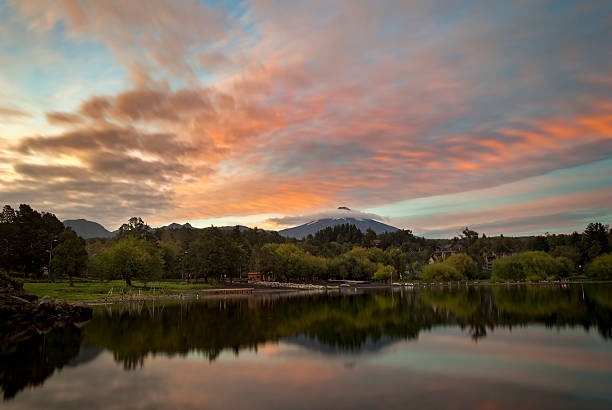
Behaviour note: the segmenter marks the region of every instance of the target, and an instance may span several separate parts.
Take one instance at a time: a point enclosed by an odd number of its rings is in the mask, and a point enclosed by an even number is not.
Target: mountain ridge
[[[96,222],[81,218],[79,219],[72,219],[63,221],[64,226],[69,227],[75,231],[78,235],[85,239],[96,238],[109,238],[114,236],[118,231],[111,231],[107,230],[104,226]]]
[[[282,236],[287,237],[292,237],[298,239],[302,239],[328,227],[333,227],[337,225],[347,224],[354,225],[364,234],[369,228],[378,234],[386,232],[394,232],[400,229],[372,219],[365,218],[343,217],[338,218],[324,218],[308,222],[304,224],[290,228],[284,229],[277,232]]]

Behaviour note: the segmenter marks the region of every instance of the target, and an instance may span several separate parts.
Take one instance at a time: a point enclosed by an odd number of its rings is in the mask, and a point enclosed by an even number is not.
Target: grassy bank
[[[40,297],[48,295],[49,296],[65,300],[69,302],[81,301],[86,302],[95,302],[107,300],[119,300],[129,295],[141,296],[145,297],[152,296],[187,294],[195,293],[199,290],[203,289],[210,288],[210,285],[202,283],[168,282],[148,282],[145,286],[144,282],[134,281],[131,288],[126,286],[125,281],[119,280],[115,280],[107,282],[88,281],[86,282],[74,282],[72,288],[68,282],[56,282],[52,283],[44,282],[28,282],[24,283],[24,289]]]

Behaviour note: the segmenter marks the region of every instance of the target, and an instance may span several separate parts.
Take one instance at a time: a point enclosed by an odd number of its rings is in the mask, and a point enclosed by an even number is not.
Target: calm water
[[[0,407],[9,409],[186,408],[232,409],[393,408],[612,408],[612,285],[599,285],[562,287],[558,286],[508,287],[358,293],[347,291],[341,295],[253,296],[248,298],[123,305],[97,308],[92,321],[82,329],[59,330],[29,340],[8,352],[0,352],[0,382],[4,397]]]

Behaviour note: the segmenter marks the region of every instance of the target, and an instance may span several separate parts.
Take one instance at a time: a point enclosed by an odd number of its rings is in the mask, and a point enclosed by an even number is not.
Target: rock
[[[47,306],[51,306],[55,304],[54,298],[53,298],[50,296],[45,296],[39,300],[38,303],[39,306],[43,305]]]
[[[37,301],[37,297],[23,290],[22,285],[0,273],[0,350],[4,350],[8,346],[18,341],[27,339],[36,333],[45,333],[56,327],[64,327],[76,324],[82,325],[92,318],[93,309],[85,304],[69,304],[63,300],[57,300],[47,295]]]
[[[0,274],[0,296],[16,296],[31,302],[37,300],[36,296],[30,293],[23,290],[23,285],[20,283],[10,278],[4,274]]]

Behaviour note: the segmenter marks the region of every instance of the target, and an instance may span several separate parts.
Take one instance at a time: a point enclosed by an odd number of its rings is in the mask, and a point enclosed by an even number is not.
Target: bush
[[[600,280],[612,280],[612,253],[607,253],[609,254],[604,254],[594,259],[586,267],[585,272],[589,278]]]
[[[439,263],[435,263],[424,267],[423,272],[421,276],[422,279],[428,281],[456,281],[466,279],[459,272],[456,268],[444,262]]]
[[[377,281],[384,281],[389,280],[392,276],[394,269],[393,267],[389,265],[385,265],[382,263],[378,263],[377,265],[377,269],[373,276],[373,279]]]
[[[462,277],[470,279],[478,279],[478,270],[477,265],[472,258],[468,255],[464,253],[458,253],[452,255],[446,259],[443,263],[450,266],[454,267],[459,273]]]
[[[573,263],[567,257],[562,257],[554,258],[545,252],[541,251],[529,251],[498,259],[493,262],[493,274],[492,279],[496,280],[510,280],[519,281],[528,280],[532,281],[548,279],[553,279],[570,276],[574,271]]]
[[[555,258],[556,267],[557,271],[555,276],[559,278],[566,278],[572,275],[575,271],[574,263],[569,258],[562,256]]]

